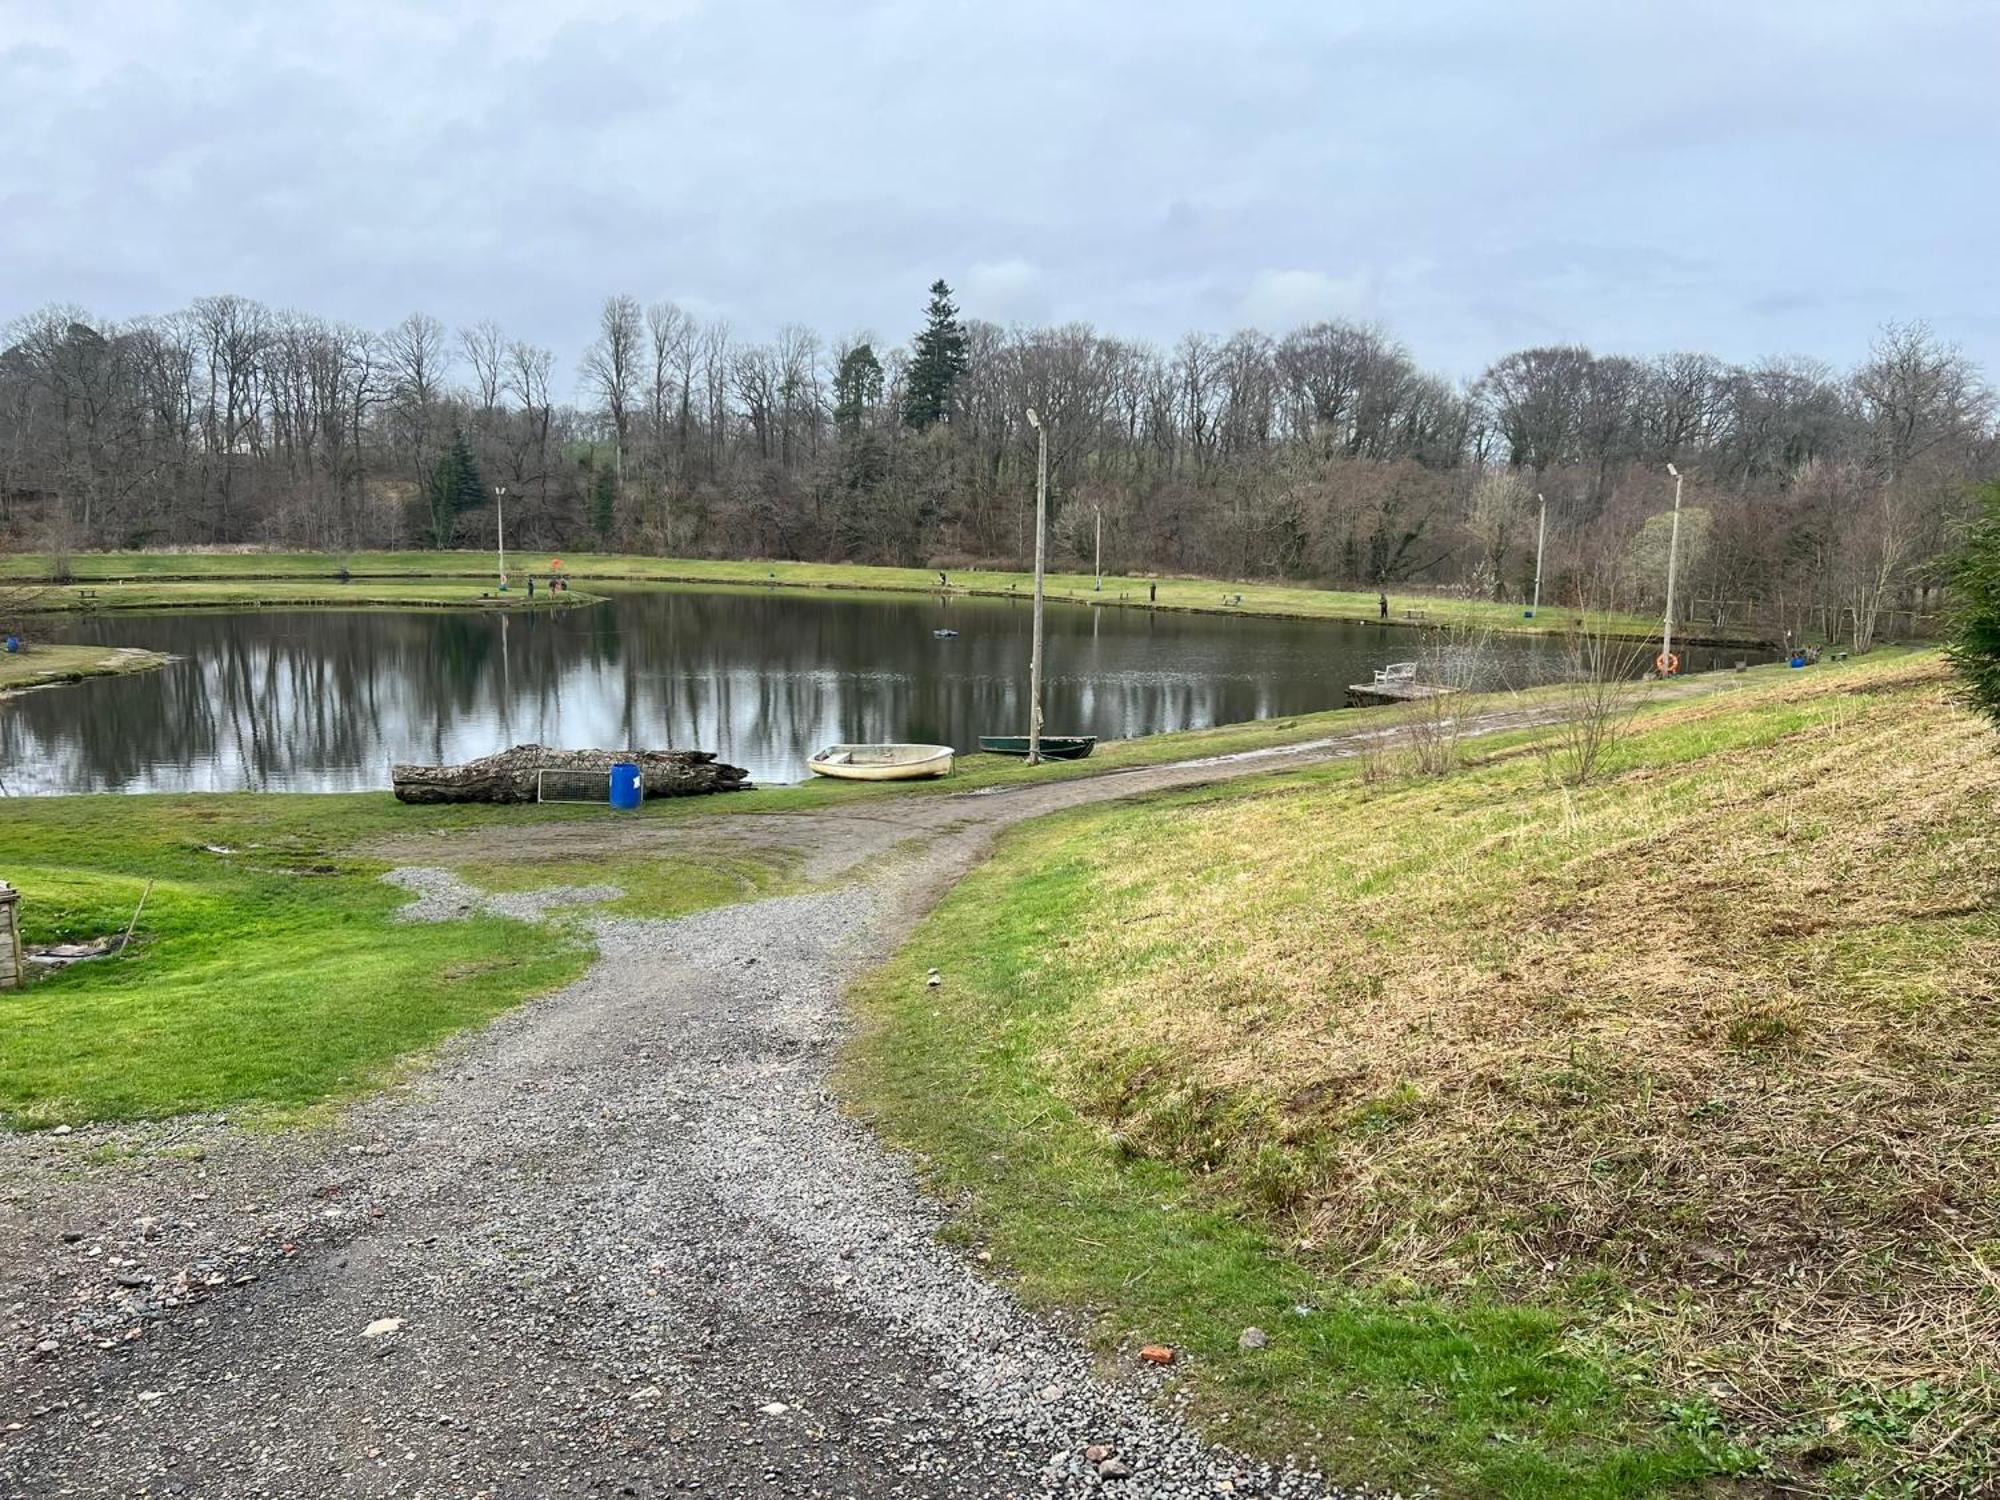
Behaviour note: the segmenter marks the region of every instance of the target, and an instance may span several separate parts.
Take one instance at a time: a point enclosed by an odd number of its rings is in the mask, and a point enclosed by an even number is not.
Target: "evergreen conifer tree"
[[[969,366],[966,337],[948,286],[941,278],[931,286],[925,328],[917,335],[906,379],[903,416],[906,425],[920,430],[949,419],[952,389]]]
[[[880,362],[869,343],[863,342],[844,352],[836,371],[834,416],[837,428],[844,438],[852,438],[859,429],[866,414],[882,399],[883,373]]]
[[[611,466],[597,468],[591,493],[592,503],[592,523],[600,542],[609,542],[615,526],[617,490],[616,474]]]
[[[1980,516],[1951,563],[1951,578],[1958,600],[1947,650],[1965,685],[1974,707],[2000,725],[2000,481],[1983,487]]]
[[[427,488],[433,545],[440,550],[451,547],[456,539],[458,517],[464,512],[481,506],[487,499],[485,483],[469,443],[462,430],[455,432],[452,444],[433,466]]]

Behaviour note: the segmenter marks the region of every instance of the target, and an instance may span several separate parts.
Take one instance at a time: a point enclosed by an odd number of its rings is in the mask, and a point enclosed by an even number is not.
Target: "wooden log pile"
[[[421,804],[455,802],[517,803],[537,801],[538,774],[544,770],[608,774],[614,763],[636,763],[640,768],[641,784],[646,797],[676,797],[747,789],[746,770],[718,762],[711,751],[619,751],[596,749],[562,750],[529,743],[459,765],[395,764],[391,769],[393,793],[401,802]]]

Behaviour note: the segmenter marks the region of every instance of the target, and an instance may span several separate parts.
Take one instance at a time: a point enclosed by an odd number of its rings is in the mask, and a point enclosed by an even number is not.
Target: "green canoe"
[[[1076,736],[1042,735],[1040,742],[1040,755],[1046,760],[1079,760],[1089,756],[1096,743],[1096,736]],[[982,736],[977,739],[981,749],[989,753],[1019,756],[1028,755],[1030,739],[1026,736]]]

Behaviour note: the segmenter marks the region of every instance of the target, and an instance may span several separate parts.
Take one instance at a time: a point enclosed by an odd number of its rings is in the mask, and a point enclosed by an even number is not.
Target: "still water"
[[[978,734],[1025,732],[1030,603],[1022,600],[659,588],[620,592],[604,605],[549,613],[268,611],[99,617],[66,625],[63,638],[168,650],[182,659],[162,671],[24,694],[0,704],[0,781],[9,795],[94,791],[352,790],[387,787],[391,761],[456,762],[529,740],[567,747],[708,748],[766,784],[802,779],[810,752],[836,741],[924,741],[975,749]],[[1051,603],[1046,614],[1048,731],[1117,738],[1340,707],[1347,683],[1368,681],[1374,667],[1417,655],[1415,633],[1366,625],[1181,614]],[[1493,684],[1534,682],[1560,670],[1560,649],[1549,642],[1503,637],[1489,653]]]

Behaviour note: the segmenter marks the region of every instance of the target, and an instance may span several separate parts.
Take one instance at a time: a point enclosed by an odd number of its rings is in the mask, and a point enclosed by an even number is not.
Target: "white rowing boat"
[[[943,776],[952,770],[954,750],[947,746],[924,744],[858,744],[830,746],[811,757],[807,763],[814,774],[836,778],[872,781],[919,779]]]

